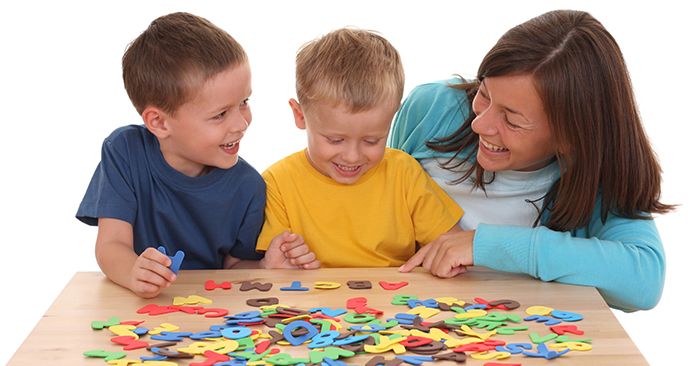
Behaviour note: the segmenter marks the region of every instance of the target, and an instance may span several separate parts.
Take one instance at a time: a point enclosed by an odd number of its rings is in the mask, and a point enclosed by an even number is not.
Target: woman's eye
[[[520,126],[510,122],[506,116],[504,116],[504,120],[508,127],[512,129],[516,129],[520,128]]]
[[[479,114],[486,109],[489,104],[489,100],[485,97],[479,93],[478,93],[474,99],[472,104],[473,110],[476,114]]]

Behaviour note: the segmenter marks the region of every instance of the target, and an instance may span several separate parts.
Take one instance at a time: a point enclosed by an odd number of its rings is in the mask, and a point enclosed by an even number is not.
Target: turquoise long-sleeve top
[[[588,225],[569,232],[559,232],[543,226],[527,227],[509,225],[481,224],[477,226],[473,243],[473,256],[474,264],[501,271],[526,274],[544,281],[555,281],[568,284],[592,286],[596,288],[611,307],[627,311],[650,309],[658,303],[663,290],[665,274],[665,255],[660,237],[653,219],[631,219],[618,216],[610,212],[603,224],[600,213],[600,197],[597,202]],[[419,85],[408,96],[396,116],[388,142],[389,146],[406,151],[418,160],[448,156],[430,149],[424,144],[431,139],[451,135],[468,116],[470,104],[464,91],[452,88],[448,85],[460,83],[459,78]],[[463,207],[463,197],[452,197]],[[549,211],[540,220],[546,222]]]

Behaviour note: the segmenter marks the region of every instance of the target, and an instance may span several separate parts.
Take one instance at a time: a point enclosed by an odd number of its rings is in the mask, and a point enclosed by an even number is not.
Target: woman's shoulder
[[[458,77],[421,84],[415,87],[410,93],[404,102],[404,105],[408,104],[425,105],[444,105],[452,107],[455,105],[462,104],[467,101],[466,90],[452,87],[454,86],[464,84],[466,81]],[[457,102],[455,103],[448,103],[450,102]]]
[[[395,118],[388,144],[391,147],[405,151],[418,159],[426,158],[439,155],[425,146],[426,142],[436,138],[449,136],[463,123],[469,114],[470,109],[465,90],[451,87],[464,82],[459,77],[445,80],[427,83],[415,87],[403,103]]]

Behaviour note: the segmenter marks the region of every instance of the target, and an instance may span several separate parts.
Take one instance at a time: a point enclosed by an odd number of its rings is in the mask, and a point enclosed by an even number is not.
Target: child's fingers
[[[292,233],[289,231],[283,231],[282,233],[273,238],[271,242],[270,241],[270,246],[275,245],[279,245],[282,250],[286,245],[291,243],[301,238],[299,235]],[[289,246],[292,247],[293,245]]]
[[[144,269],[138,273],[137,280],[141,282],[146,282],[158,287],[168,287],[172,281],[167,280],[166,278],[157,273]]]
[[[289,248],[291,249],[284,250],[284,255],[288,258],[292,259],[293,258],[297,258],[306,254],[310,253],[310,250],[308,246],[304,244],[302,244],[295,247]]]
[[[320,261],[315,259],[315,260],[309,263],[305,264],[302,265],[301,268],[309,270],[313,269],[317,269],[321,267]]]
[[[132,270],[132,279],[130,289],[139,296],[146,298],[154,297],[160,293],[161,289],[170,286],[170,282],[157,273],[153,272],[148,269],[141,266],[143,264],[150,261],[137,259],[138,260]]]
[[[280,234],[276,236],[271,240],[267,249],[267,252],[274,250],[280,250],[281,252],[285,252],[297,246],[304,244],[302,237],[297,234],[292,233],[288,231],[285,231]]]
[[[172,264],[172,260],[166,255],[162,253],[153,247],[148,247],[140,256],[149,260],[159,263],[164,267],[168,267]]]
[[[281,246],[281,251],[286,252],[298,247],[302,246],[306,246],[306,245],[303,238],[299,235],[295,234],[291,234],[287,236],[284,236],[284,239],[286,239]]]
[[[284,231],[281,235],[282,238],[284,242],[292,242],[299,238],[300,237],[298,234],[292,233],[288,231]]]
[[[312,252],[308,252],[299,256],[293,257],[290,258],[290,263],[294,265],[299,266],[306,264],[307,264],[316,260],[316,255]]]
[[[152,267],[164,272],[164,270],[173,273],[170,270],[161,266],[157,263],[146,260],[138,260],[135,264],[132,274],[133,279],[138,282],[145,282],[160,287],[166,287],[173,281],[165,277],[165,273],[158,272],[151,269]]]
[[[142,290],[137,293],[140,297],[145,298],[153,298],[159,295],[163,289],[163,287],[161,287],[148,283],[142,282],[141,284],[141,288]]]
[[[161,287],[152,284],[147,282],[140,281],[136,281],[133,285],[131,290],[136,294],[141,297],[146,298],[151,298],[156,296],[160,293]]]
[[[134,265],[142,269],[153,273],[163,278],[166,282],[171,282],[175,280],[176,276],[168,267],[173,263],[170,258],[156,250],[150,251],[148,247],[140,256]],[[147,274],[142,274],[149,278],[153,278]],[[165,257],[163,261],[158,255]]]

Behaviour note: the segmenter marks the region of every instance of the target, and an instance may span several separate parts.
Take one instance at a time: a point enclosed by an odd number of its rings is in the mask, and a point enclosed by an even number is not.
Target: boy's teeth
[[[338,167],[343,170],[348,171],[355,171],[358,167],[359,166],[352,167],[348,167],[343,165],[337,164]]]

